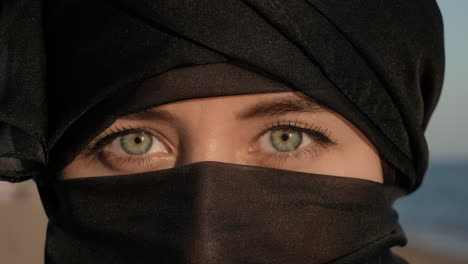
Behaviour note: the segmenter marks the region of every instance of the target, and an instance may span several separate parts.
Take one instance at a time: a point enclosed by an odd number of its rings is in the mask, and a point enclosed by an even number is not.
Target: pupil
[[[137,145],[138,144],[142,142],[142,138],[140,137],[135,137],[134,141]]]
[[[289,134],[283,134],[281,138],[282,138],[283,141],[287,141],[289,138]]]

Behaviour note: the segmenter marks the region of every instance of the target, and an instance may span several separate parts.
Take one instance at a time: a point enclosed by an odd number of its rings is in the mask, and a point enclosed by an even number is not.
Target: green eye
[[[283,152],[292,151],[296,149],[301,145],[302,141],[302,132],[301,132],[291,129],[285,128],[287,129],[280,129],[272,130],[270,134],[270,140],[273,147],[278,151]]]
[[[131,133],[120,137],[120,145],[122,149],[126,154],[133,155],[142,155],[147,153],[151,148],[153,144],[153,141],[152,136],[144,132],[140,132],[136,133]]]

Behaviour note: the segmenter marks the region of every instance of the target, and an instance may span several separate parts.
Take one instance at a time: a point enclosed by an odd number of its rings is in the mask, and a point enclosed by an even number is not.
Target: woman
[[[44,48],[37,41],[40,32],[29,30],[36,24],[6,23],[11,43],[15,43],[14,26],[36,41],[16,47],[17,53],[32,52],[36,63],[25,61],[9,64],[8,80],[25,80],[15,96],[3,96],[13,111],[2,108],[2,140],[5,144],[3,178],[12,181],[34,177],[49,219],[46,246],[46,263],[406,263],[390,251],[391,247],[406,244],[406,239],[392,208],[393,200],[419,187],[427,165],[427,148],[423,133],[440,94],[444,60],[441,16],[434,1],[278,1],[142,1],[96,2],[85,1],[49,2],[44,7],[37,3],[25,4],[36,20],[44,21]],[[19,102],[31,102],[30,109],[18,109]]]

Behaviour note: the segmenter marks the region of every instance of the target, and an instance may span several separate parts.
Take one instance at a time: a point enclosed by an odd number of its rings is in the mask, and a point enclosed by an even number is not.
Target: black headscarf
[[[361,130],[377,148],[383,159],[396,169],[402,190],[412,192],[420,185],[427,167],[428,153],[424,132],[440,95],[444,68],[443,28],[440,12],[435,1],[420,0],[350,1],[290,0],[228,0],[224,1],[204,0],[194,1],[180,0],[54,1],[26,1],[2,1],[0,22],[0,176],[3,180],[20,181],[35,177],[50,217],[55,207],[45,193],[53,192],[54,173],[72,161],[91,139],[115,121],[116,116],[149,107],[184,99],[214,96],[263,92],[271,91],[252,88],[217,89],[189,88],[175,83],[171,93],[145,88],[144,81],[152,77],[167,74],[186,67],[224,62],[259,74],[281,83],[290,89],[300,91],[339,113]],[[137,96],[150,91],[154,95],[143,101]],[[388,195],[390,201],[400,195]],[[220,67],[220,74],[230,72]]]
[[[27,179],[33,171],[30,165],[45,164],[48,157],[53,156],[55,149],[62,156],[60,143],[72,137],[73,127],[91,118],[93,110],[105,105],[107,109],[117,100],[124,98],[144,80],[175,68],[191,65],[228,61],[238,61],[269,74],[293,89],[301,91],[340,113],[365,133],[386,160],[400,171],[409,191],[417,189],[427,168],[428,152],[423,133],[440,94],[444,65],[443,34],[441,16],[435,1],[418,0],[406,1],[318,1],[311,0],[277,1],[105,1],[59,1],[49,0],[42,4],[38,1],[2,1],[1,34],[1,109],[0,113],[2,157],[19,158],[27,171],[22,170],[16,166],[16,172],[3,170],[2,178],[11,181]],[[99,132],[100,127],[88,135],[81,136],[85,141]],[[22,140],[11,140],[12,133]],[[115,113],[115,109],[110,109],[107,113]]]

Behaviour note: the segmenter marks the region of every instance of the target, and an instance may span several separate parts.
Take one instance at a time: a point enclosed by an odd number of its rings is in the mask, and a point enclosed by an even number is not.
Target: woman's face
[[[202,161],[214,161],[268,167],[287,170],[366,179],[377,182],[383,182],[382,170],[378,152],[363,134],[349,122],[335,112],[317,104],[312,100],[298,92],[278,92],[271,93],[217,97],[187,100],[157,106],[145,111],[121,117],[111,126],[94,139],[78,157],[61,172],[60,179],[137,173],[165,169]]]

